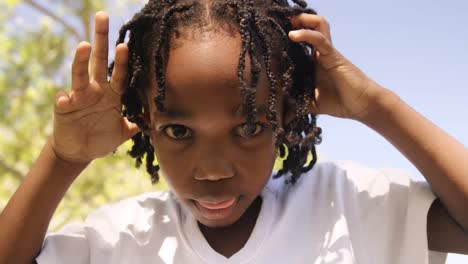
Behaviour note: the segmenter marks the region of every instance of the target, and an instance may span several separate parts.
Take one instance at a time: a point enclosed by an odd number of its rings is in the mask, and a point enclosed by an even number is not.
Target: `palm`
[[[96,35],[93,50],[93,57],[92,61],[93,67],[91,81],[88,75],[88,68],[91,46],[87,43],[82,43],[77,47],[72,73],[72,93],[61,92],[57,95],[54,119],[53,145],[57,154],[66,160],[84,162],[106,155],[116,148],[139,130],[120,115],[120,96],[123,89],[126,73],[127,49],[124,44],[118,47],[116,53],[116,62],[112,79],[108,83],[106,74],[107,70],[108,35],[107,37],[108,24],[107,15],[101,13],[96,16]]]

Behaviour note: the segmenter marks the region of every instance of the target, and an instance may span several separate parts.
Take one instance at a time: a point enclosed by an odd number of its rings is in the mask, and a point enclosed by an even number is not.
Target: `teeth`
[[[223,202],[217,203],[202,202],[198,201],[199,204],[204,207],[208,209],[216,210],[217,209],[224,209],[229,207],[234,204],[234,203],[236,199],[234,198],[231,199]]]

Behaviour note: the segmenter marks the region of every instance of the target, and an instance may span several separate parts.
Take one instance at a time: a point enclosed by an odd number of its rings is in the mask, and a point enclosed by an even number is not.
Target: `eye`
[[[256,136],[262,132],[266,126],[260,123],[255,123],[250,125],[246,123],[244,123],[236,128],[236,134],[244,138],[251,138]]]
[[[169,125],[163,128],[163,132],[169,137],[173,139],[179,140],[184,139],[191,137],[192,134],[190,130],[186,127],[182,125]]]

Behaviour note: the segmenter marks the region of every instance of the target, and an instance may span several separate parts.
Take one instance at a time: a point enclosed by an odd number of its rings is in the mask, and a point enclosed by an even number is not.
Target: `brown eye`
[[[264,131],[265,126],[259,123],[251,124],[249,127],[249,124],[245,123],[236,128],[236,134],[244,138],[250,138],[255,136],[259,134]]]
[[[190,130],[186,127],[181,125],[168,125],[170,126],[166,126],[163,130],[165,134],[169,137],[173,139],[177,139],[177,140],[189,138],[192,135]]]

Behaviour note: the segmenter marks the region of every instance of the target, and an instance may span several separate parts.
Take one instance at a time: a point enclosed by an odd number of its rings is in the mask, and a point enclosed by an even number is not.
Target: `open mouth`
[[[236,205],[238,201],[238,197],[234,197],[229,199],[217,202],[213,202],[203,201],[194,200],[196,207],[203,217],[209,220],[219,220],[227,218],[232,214]]]

